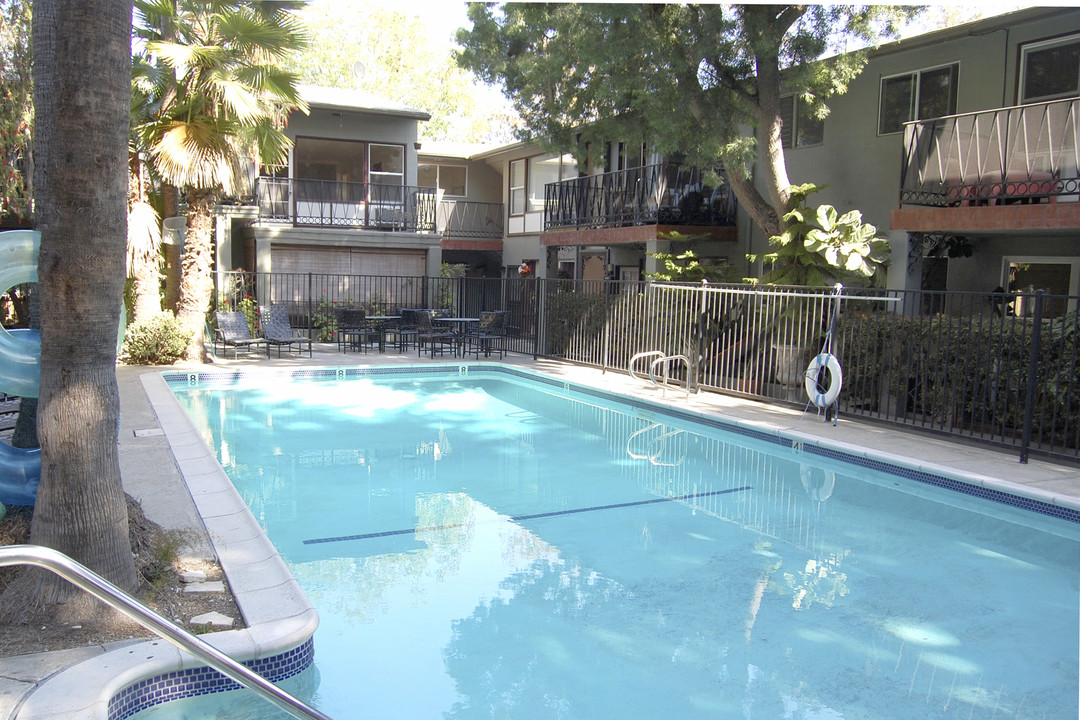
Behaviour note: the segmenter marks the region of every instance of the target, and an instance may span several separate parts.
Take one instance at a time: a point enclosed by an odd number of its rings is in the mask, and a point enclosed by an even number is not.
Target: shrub
[[[184,327],[171,312],[161,312],[151,317],[128,326],[120,357],[129,364],[155,365],[165,365],[172,364],[183,356],[193,333]]]

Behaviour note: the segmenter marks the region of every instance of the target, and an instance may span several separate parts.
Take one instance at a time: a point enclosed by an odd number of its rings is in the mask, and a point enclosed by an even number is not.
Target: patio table
[[[367,316],[366,320],[372,323],[378,335],[378,347],[380,353],[384,353],[386,345],[385,339],[386,337],[387,324],[393,321],[400,320],[401,315],[377,315],[375,316]]]
[[[457,356],[459,351],[464,357],[464,346],[465,336],[469,325],[481,322],[479,317],[435,317],[432,322],[450,324],[454,326],[453,330],[455,337],[455,356]]]

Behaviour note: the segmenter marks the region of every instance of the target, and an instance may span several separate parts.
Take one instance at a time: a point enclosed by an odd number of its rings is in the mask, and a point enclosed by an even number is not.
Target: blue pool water
[[[320,614],[314,669],[301,678],[302,695],[330,717],[424,720],[438,718],[706,718],[885,719],[1078,717],[1080,619],[1080,525],[794,448],[692,424],[689,420],[495,372],[474,372],[450,379],[394,376],[240,383],[228,389],[176,386],[176,393]],[[262,700],[231,693],[144,711],[139,719],[277,717]]]

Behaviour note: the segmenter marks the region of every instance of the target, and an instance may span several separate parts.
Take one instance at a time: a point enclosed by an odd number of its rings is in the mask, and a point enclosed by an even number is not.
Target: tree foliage
[[[29,162],[31,157],[33,124],[31,34],[31,0],[0,0],[0,217],[9,215],[21,221],[29,214],[32,183],[32,168]]]
[[[876,280],[879,270],[887,265],[889,247],[886,239],[878,237],[875,225],[862,222],[862,214],[856,209],[840,215],[832,205],[823,204],[813,209],[806,204],[807,196],[822,189],[812,183],[789,188],[796,205],[784,218],[787,226],[780,234],[770,237],[771,252],[760,255],[747,255],[751,261],[761,260],[775,267],[760,279],[765,283],[783,285],[828,286],[837,282],[863,284]]]
[[[771,235],[780,232],[791,201],[781,141],[781,94],[793,93],[822,117],[828,111],[827,100],[843,92],[866,63],[867,50],[846,51],[849,44],[871,45],[881,37],[895,37],[899,21],[912,11],[894,6],[612,4],[470,4],[471,29],[459,31],[460,62],[486,81],[500,84],[523,119],[527,133],[581,156],[596,151],[610,141],[645,142],[666,155],[682,154],[688,164],[711,170],[721,161],[738,199],[758,225]],[[765,196],[750,181],[754,159],[760,154]]]
[[[432,38],[419,15],[380,7],[358,0],[317,0],[309,3],[298,15],[313,40],[309,49],[292,57],[286,65],[306,83],[331,87],[363,90],[431,113],[431,120],[419,126],[423,139],[489,142],[510,140],[510,109],[497,93],[481,86],[475,78],[457,65],[449,42],[440,42]]]
[[[212,211],[223,196],[238,193],[246,163],[281,164],[286,158],[291,143],[283,131],[284,119],[293,108],[306,110],[295,75],[282,66],[290,54],[306,47],[306,37],[293,12],[303,5],[299,2],[196,0],[136,0],[136,35],[143,51],[133,61],[132,104],[137,144],[150,159],[153,171],[165,184],[184,189],[189,218],[180,265],[182,270],[176,314],[193,333],[186,359],[197,362],[202,359],[203,329],[214,291],[210,272],[213,264]]]

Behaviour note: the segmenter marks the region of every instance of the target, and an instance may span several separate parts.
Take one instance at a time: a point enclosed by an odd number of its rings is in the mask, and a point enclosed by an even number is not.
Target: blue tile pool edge
[[[284,678],[294,675],[313,663],[312,638],[319,622],[317,613],[241,499],[235,488],[159,373],[146,373],[139,377],[164,433],[182,478],[191,495],[247,627],[201,635],[201,639],[237,661]],[[77,717],[87,720],[118,720],[167,700],[219,690],[208,689],[230,681],[163,639],[129,642],[67,667],[42,680],[24,695],[16,715],[22,720],[48,720]],[[244,576],[250,588],[235,585],[232,578]]]
[[[161,674],[138,681],[111,697],[108,706],[108,720],[126,720],[141,711],[166,702],[215,693],[240,689],[239,685],[212,668],[206,667],[197,667]],[[314,648],[313,641],[310,637],[305,643],[281,654],[270,657],[247,661],[242,664],[270,681],[276,683],[294,676],[310,667],[314,661]]]
[[[994,478],[944,469],[930,470],[905,464],[901,458],[867,448],[853,448],[799,433],[720,417],[706,412],[661,404],[654,401],[613,392],[498,363],[481,362],[456,364],[288,369],[260,369],[250,370],[162,373],[165,383],[203,387],[228,387],[243,379],[272,377],[276,379],[340,379],[388,376],[465,376],[477,372],[500,374],[532,381],[558,391],[620,402],[625,405],[674,418],[701,423],[709,427],[777,445],[781,447],[896,475],[911,480],[1075,523],[1080,523],[1080,501]]]

